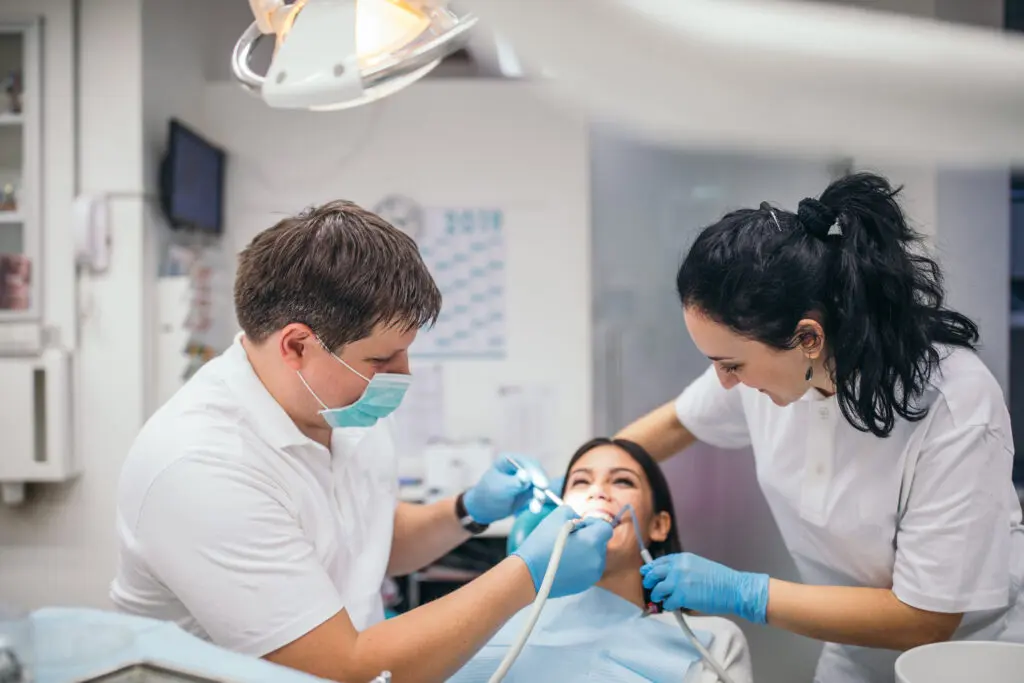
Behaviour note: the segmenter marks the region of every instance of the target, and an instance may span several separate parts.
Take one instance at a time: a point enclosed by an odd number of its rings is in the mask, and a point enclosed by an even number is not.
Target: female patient
[[[718,676],[698,658],[671,614],[646,615],[647,599],[639,569],[643,565],[631,518],[626,514],[608,546],[605,573],[597,586],[579,595],[549,600],[526,645],[505,679],[510,682],[572,681],[581,678],[606,681],[685,681],[699,683],[718,683]],[[673,502],[661,468],[642,447],[630,441],[599,438],[584,444],[571,458],[564,481],[562,498],[581,514],[615,515],[628,504],[635,511],[644,542],[654,557],[683,551],[677,535]],[[745,638],[735,623],[716,617],[689,617],[690,625],[735,683],[751,682],[750,660]],[[451,679],[451,683],[485,682],[496,669],[508,648],[515,642],[529,614],[529,607],[511,619],[467,665]]]

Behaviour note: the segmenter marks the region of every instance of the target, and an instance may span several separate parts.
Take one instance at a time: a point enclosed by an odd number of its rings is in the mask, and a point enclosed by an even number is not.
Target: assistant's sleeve
[[[965,612],[1000,608],[1008,604],[1011,582],[1011,522],[1013,518],[1008,491],[1011,479],[1012,456],[997,433],[985,424],[955,425],[947,405],[942,401],[933,406],[937,413],[921,450],[911,486],[906,512],[897,530],[893,591],[900,600],[919,609],[947,613]]]
[[[741,448],[750,445],[750,435],[742,401],[741,388],[725,389],[719,380],[713,364],[699,377],[686,388],[676,401],[676,413],[681,423],[701,442],[722,448]]]
[[[185,459],[170,466],[155,479],[144,500],[135,535],[141,551],[156,575],[176,596],[216,644],[244,654],[260,657],[293,642],[343,609],[342,599],[292,512],[288,510],[276,486],[261,475],[232,464]]]

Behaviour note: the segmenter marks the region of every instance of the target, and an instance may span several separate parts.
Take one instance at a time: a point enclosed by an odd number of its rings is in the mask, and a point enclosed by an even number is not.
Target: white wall
[[[370,208],[387,193],[402,193],[427,206],[496,206],[506,212],[506,288],[508,355],[504,361],[453,361],[445,363],[445,427],[451,437],[498,437],[500,425],[496,389],[500,385],[543,381],[555,388],[558,404],[552,446],[566,456],[590,434],[591,418],[588,177],[587,130],[585,122],[567,117],[531,96],[530,85],[477,80],[426,81],[385,101],[367,108],[331,113],[273,111],[231,83],[210,84],[206,98],[205,131],[231,154],[227,194],[227,227],[231,242],[224,247],[235,254],[258,232],[307,205],[345,197]]]
[[[173,234],[158,205],[160,163],[165,152],[169,118],[176,118],[193,128],[202,132],[205,56],[211,24],[196,21],[211,3],[207,0],[141,0],[143,96],[142,124],[143,186],[148,198],[143,209],[143,273],[143,298],[151,304],[156,301],[155,286],[161,257],[170,241],[182,241],[181,237]],[[158,408],[156,305],[146,305],[143,311],[143,327],[145,356],[143,366],[144,406],[146,416]],[[220,1],[214,5],[246,5]]]
[[[942,169],[936,175],[936,229],[935,240],[944,270],[949,305],[969,316],[979,325],[981,333],[980,356],[999,381],[1005,394],[1009,396],[1010,335],[1009,326],[1010,296],[1010,177],[1008,169],[986,170],[958,170]]]

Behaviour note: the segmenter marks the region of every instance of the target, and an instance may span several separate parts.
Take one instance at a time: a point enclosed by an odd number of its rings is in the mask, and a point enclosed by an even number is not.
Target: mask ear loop
[[[328,406],[324,403],[312,389],[302,375],[301,371],[295,370],[300,380],[305,387],[314,398],[321,406],[325,410],[329,410]]]
[[[320,336],[314,334],[315,338],[322,348],[341,364],[369,384],[371,380],[355,369],[333,352],[319,337]]]

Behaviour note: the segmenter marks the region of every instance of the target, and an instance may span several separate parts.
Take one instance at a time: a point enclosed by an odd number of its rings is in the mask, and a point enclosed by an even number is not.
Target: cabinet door
[[[0,23],[0,321],[33,319],[39,316],[41,269],[41,222],[36,200],[40,193],[38,168],[39,150],[39,92],[41,87],[39,63],[40,31],[38,24],[16,24]]]

